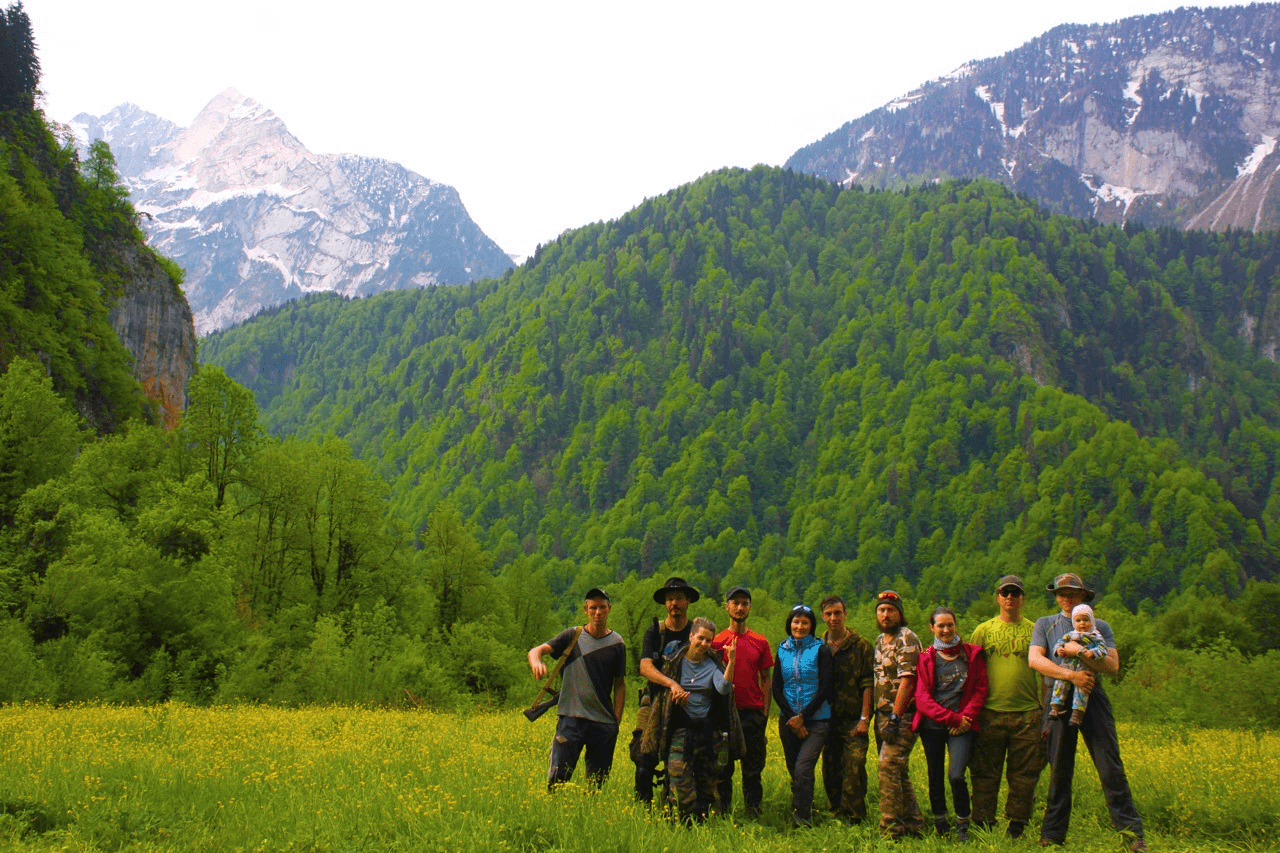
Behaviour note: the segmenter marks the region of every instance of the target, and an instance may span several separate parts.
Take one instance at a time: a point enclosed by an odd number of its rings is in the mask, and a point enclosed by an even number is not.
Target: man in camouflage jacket
[[[870,643],[845,625],[847,611],[843,598],[828,595],[820,604],[821,617],[828,628],[822,638],[833,658],[833,690],[831,727],[822,752],[824,789],[833,812],[847,823],[856,824],[865,821],[867,780],[866,765],[874,688],[874,651]]]
[[[914,694],[917,672],[917,661],[922,648],[918,638],[907,626],[901,595],[893,591],[883,591],[877,597],[876,623],[881,632],[875,644],[875,679],[876,731],[879,754],[878,776],[880,796],[882,834],[893,839],[907,835],[919,837],[923,832],[924,823],[909,774],[909,756],[917,736],[911,726],[915,711]]]

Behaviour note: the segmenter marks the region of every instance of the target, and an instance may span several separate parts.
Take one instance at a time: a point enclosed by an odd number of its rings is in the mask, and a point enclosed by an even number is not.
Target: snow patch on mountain
[[[1237,172],[1238,176],[1252,175],[1256,172],[1263,160],[1275,150],[1277,137],[1262,135],[1262,141],[1256,145],[1250,155],[1238,168]]]
[[[968,177],[995,179],[1036,198],[1058,212],[1119,222],[1133,215],[1149,225],[1280,228],[1280,178],[1261,180],[1277,157],[1274,140],[1280,140],[1280,66],[1274,60],[1280,36],[1280,4],[1268,3],[1226,9],[1184,9],[1099,25],[1063,25],[1001,55],[967,63],[953,73],[924,84],[798,150],[786,163],[790,168],[844,182],[886,188],[922,180]],[[1234,181],[1255,178],[1247,187]]]
[[[231,88],[214,97],[186,129],[126,103],[101,118],[80,114],[70,125],[81,146],[102,138],[110,144],[153,248],[177,261],[186,270],[184,288],[201,334],[245,319],[265,308],[319,289],[357,296],[393,289],[457,283],[498,275],[513,263],[471,220],[455,190],[388,161],[354,155],[312,154],[271,110]]]

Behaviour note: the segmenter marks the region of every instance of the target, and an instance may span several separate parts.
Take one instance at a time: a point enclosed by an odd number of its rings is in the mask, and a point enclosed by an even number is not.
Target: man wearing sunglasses
[[[1008,789],[1005,812],[1008,822],[1006,833],[1011,838],[1021,837],[1030,818],[1035,789],[1046,761],[1046,753],[1042,738],[1040,680],[1027,661],[1034,624],[1022,615],[1025,599],[1024,582],[1016,575],[1005,575],[995,585],[999,614],[975,628],[971,641],[973,645],[982,647],[987,666],[989,693],[981,714],[969,766],[972,788],[972,821],[975,826],[988,828],[994,825],[1001,777],[1007,775]]]

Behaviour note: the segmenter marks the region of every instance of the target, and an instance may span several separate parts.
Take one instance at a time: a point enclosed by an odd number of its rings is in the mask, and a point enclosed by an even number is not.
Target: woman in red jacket
[[[945,835],[949,831],[944,775],[944,764],[949,753],[949,771],[945,774],[950,784],[956,816],[957,840],[966,841],[970,815],[970,798],[965,774],[974,735],[978,728],[978,718],[988,694],[986,663],[978,646],[962,642],[957,634],[954,611],[939,606],[930,617],[930,628],[936,640],[919,655],[915,696],[916,712],[912,725],[919,735],[927,761],[929,796],[938,835]]]

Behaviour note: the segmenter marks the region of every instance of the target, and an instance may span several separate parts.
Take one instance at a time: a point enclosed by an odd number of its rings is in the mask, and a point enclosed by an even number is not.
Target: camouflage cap
[[[1060,591],[1067,590],[1078,590],[1085,594],[1084,602],[1092,601],[1095,596],[1094,591],[1086,587],[1080,577],[1074,573],[1064,573],[1055,577],[1054,582],[1047,587],[1047,591],[1055,594]]]

